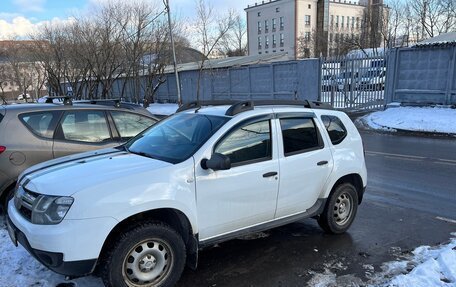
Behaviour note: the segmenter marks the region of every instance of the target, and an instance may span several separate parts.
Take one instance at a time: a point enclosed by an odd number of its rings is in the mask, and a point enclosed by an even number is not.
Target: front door
[[[202,169],[199,162],[196,162],[196,174],[197,204],[200,239],[202,241],[213,238],[273,219],[275,211],[278,188],[278,173],[277,144],[271,126],[275,124],[271,119],[267,118],[255,119],[257,120],[249,120],[234,127],[214,146],[214,152],[223,154],[229,157],[232,165],[231,169],[215,171]]]

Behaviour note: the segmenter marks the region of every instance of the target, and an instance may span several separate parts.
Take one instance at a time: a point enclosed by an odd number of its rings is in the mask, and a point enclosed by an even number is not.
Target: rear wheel
[[[356,189],[351,183],[345,183],[336,187],[335,189],[331,194],[326,203],[325,209],[318,219],[318,223],[322,229],[329,233],[337,234],[344,233],[351,225],[357,213],[358,201],[358,197]]]
[[[186,258],[186,252],[184,243],[181,237],[174,229],[163,223],[157,222],[151,223],[144,223],[123,234],[115,244],[101,264],[100,268],[102,280],[106,286],[150,287],[155,286],[173,286],[179,279],[184,269]]]

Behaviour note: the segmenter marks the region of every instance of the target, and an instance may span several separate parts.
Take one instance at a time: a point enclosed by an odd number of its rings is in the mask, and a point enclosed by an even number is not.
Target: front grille
[[[23,193],[18,191],[17,199],[16,197],[15,200],[16,207],[21,215],[29,221],[31,221],[33,205],[34,205],[37,198],[38,198],[39,194],[33,192],[25,188],[21,187],[19,187],[23,189]]]

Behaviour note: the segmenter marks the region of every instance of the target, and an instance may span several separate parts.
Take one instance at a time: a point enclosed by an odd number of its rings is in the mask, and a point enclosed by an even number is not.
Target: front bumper
[[[93,259],[76,261],[67,262],[63,261],[63,253],[60,253],[44,251],[32,248],[29,243],[26,237],[11,221],[9,217],[7,219],[7,223],[10,234],[12,240],[15,245],[18,243],[22,245],[31,255],[48,268],[57,273],[69,276],[73,276],[77,277],[86,275],[92,273],[96,265],[97,259]]]
[[[13,242],[16,243],[14,239],[19,243],[33,256],[41,263],[50,269],[60,274],[77,277],[92,273],[94,269],[105,240],[114,226],[118,223],[113,218],[101,218],[78,220],[64,220],[60,223],[56,225],[36,225],[28,221],[19,214],[14,206],[13,201],[9,201],[7,222]]]

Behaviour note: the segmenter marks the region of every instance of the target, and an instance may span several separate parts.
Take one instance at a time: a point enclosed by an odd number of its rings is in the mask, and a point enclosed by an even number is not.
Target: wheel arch
[[[352,184],[355,188],[357,192],[358,198],[358,204],[361,204],[363,198],[364,192],[364,187],[362,178],[359,174],[355,173],[351,173],[343,176],[338,179],[333,185],[328,195],[328,199],[329,198],[336,188],[338,186],[344,183],[348,183]]]
[[[169,225],[181,235],[187,250],[187,264],[190,268],[195,269],[197,265],[198,243],[198,234],[194,235],[191,223],[187,216],[180,210],[172,208],[159,208],[138,213],[126,218],[117,224],[111,231],[106,238],[101,249],[99,259],[103,259],[108,250],[113,246],[116,237],[125,232],[132,229],[140,223],[146,221],[159,221]]]

